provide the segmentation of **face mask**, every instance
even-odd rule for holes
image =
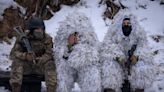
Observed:
[[[44,38],[44,36],[43,32],[33,32],[34,38],[38,40],[40,40]]]
[[[125,36],[129,36],[132,30],[132,27],[130,26],[123,26],[122,29],[123,33]]]

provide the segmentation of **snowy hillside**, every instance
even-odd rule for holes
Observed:
[[[149,0],[120,0],[121,3],[127,7],[128,7],[128,11],[137,16],[137,18],[140,24],[145,30],[146,31],[149,43],[148,45],[151,47],[152,53],[154,57],[154,63],[156,63],[158,67],[159,73],[158,71],[157,77],[152,85],[151,89],[146,89],[146,92],[164,92],[164,5],[160,5],[160,1],[158,0],[153,1]],[[53,14],[55,15],[50,19],[45,21],[47,33],[54,37],[59,27],[60,21],[63,21],[66,17],[69,14],[76,11],[82,12],[88,16],[90,18],[95,31],[100,41],[102,41],[110,25],[114,20],[109,20],[108,18],[105,22],[103,14],[106,8],[106,4],[101,4],[100,6],[99,2],[102,0],[81,0],[79,3],[73,6],[69,6],[63,5],[62,6],[61,10]],[[11,63],[11,62],[8,58],[11,49],[13,45],[15,40],[13,38],[12,41],[12,45],[9,45],[4,42],[0,43],[0,70],[9,70],[8,68]],[[1,0],[6,2],[5,4],[0,2],[0,7],[2,7],[1,4],[5,5],[13,4],[12,0]],[[0,87],[0,92],[5,92],[2,87],[1,89]],[[75,91],[73,92],[76,92],[76,90],[80,90],[78,89],[76,84]],[[115,0],[116,4],[119,0]],[[0,10],[0,14],[4,13]],[[1,15],[0,17],[0,21],[2,19]],[[4,7],[2,8],[7,8],[8,6]]]

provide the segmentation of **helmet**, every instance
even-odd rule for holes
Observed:
[[[37,28],[43,28],[41,29],[45,30],[45,25],[42,19],[41,19],[37,17],[34,17],[30,19],[27,23],[27,29],[31,31],[32,31]]]

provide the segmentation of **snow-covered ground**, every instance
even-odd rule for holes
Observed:
[[[0,70],[7,71],[5,70],[9,71],[10,70],[9,65],[11,65],[12,61],[9,59],[9,55],[12,47],[13,47],[15,39],[12,39],[11,42],[12,42],[11,45],[9,45],[6,43],[5,42],[1,43],[0,44]]]
[[[157,77],[152,85],[152,87],[148,89],[146,89],[146,92],[164,92],[164,5],[160,5],[160,0],[151,1],[149,0],[119,0],[121,1],[123,5],[127,6],[129,11],[136,15],[140,24],[145,30],[147,33],[149,44],[147,44],[151,47],[152,53],[154,56],[154,63],[156,63],[158,67],[159,73],[158,71]],[[106,8],[106,5],[99,5],[100,0],[81,0],[79,3],[73,6],[69,6],[63,5],[62,6],[61,10],[55,13],[53,17],[50,19],[45,21],[47,33],[49,33],[53,38],[58,30],[60,22],[61,21],[65,19],[67,15],[75,11],[82,12],[88,16],[91,20],[93,26],[97,34],[100,41],[102,41],[104,37],[104,36],[108,29],[110,25],[110,23],[114,20],[108,20],[104,21],[104,19],[103,14]],[[0,44],[0,70],[4,70],[8,69],[9,70],[8,68],[11,63],[11,62],[8,58],[8,56],[13,45],[14,41],[14,38],[12,41],[12,45],[8,45],[4,42]],[[76,92],[80,90],[77,85],[76,83],[75,85],[75,89],[73,89],[73,92]],[[6,91],[2,89],[4,88],[0,88],[0,92],[4,92]],[[7,1],[13,1],[11,0],[7,0],[5,1],[11,4],[12,3]],[[45,90],[44,86],[43,88],[43,92]],[[153,53],[157,51],[157,54]],[[1,2],[0,0],[0,4],[1,6]],[[0,11],[0,15],[2,11]],[[116,0],[117,3],[118,0]]]

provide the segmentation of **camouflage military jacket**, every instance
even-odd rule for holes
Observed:
[[[36,55],[36,57],[40,57],[45,61],[52,60],[53,58],[53,49],[52,51],[53,45],[52,38],[47,34],[46,34],[44,39],[42,40],[37,40],[29,39],[31,46],[33,50]],[[25,54],[27,51],[24,45],[19,39],[20,38],[18,38],[15,43],[14,48],[13,46],[11,53],[10,52],[10,57],[13,61],[13,59],[26,60],[26,56]]]

